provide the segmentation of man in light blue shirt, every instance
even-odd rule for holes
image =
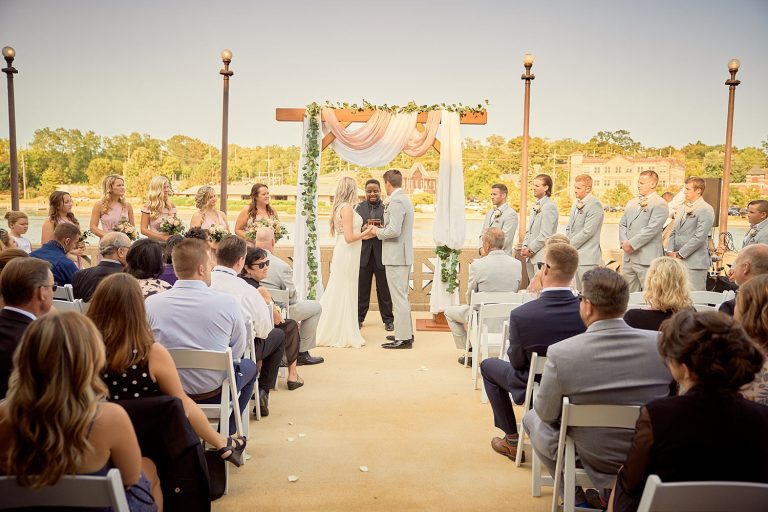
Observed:
[[[209,289],[211,274],[210,251],[206,243],[197,239],[186,239],[178,244],[172,251],[173,266],[178,279],[170,290],[148,297],[145,302],[148,321],[156,340],[169,349],[188,349],[222,351],[231,346],[237,387],[240,394],[239,403],[241,412],[246,408],[252,395],[257,373],[255,362],[242,358],[246,347],[246,327],[237,298]],[[222,372],[213,370],[181,369],[179,373],[184,391],[194,400],[203,403],[216,403],[220,400],[221,387],[226,375]],[[235,421],[230,418],[231,433],[234,433]]]

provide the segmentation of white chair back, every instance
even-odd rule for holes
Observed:
[[[631,305],[645,305],[646,303],[645,299],[643,295],[644,292],[631,292],[630,295],[628,304]]]
[[[697,312],[712,311],[718,311],[719,307],[720,306],[715,306],[703,304],[694,304],[694,308]]]
[[[531,408],[533,400],[538,391],[539,384],[535,380],[536,376],[543,374],[544,369],[547,359],[545,356],[541,356],[534,352],[531,356],[531,360],[523,405],[523,416]],[[526,435],[522,425],[522,415],[518,426],[519,439],[518,444],[518,448],[515,462],[518,467],[522,462],[522,455],[524,448]],[[538,476],[534,474],[534,490],[535,488],[535,477]]]
[[[650,475],[647,480],[637,512],[730,512],[736,510],[743,512],[762,512],[768,508],[768,484],[745,482],[709,481],[662,483],[658,475]]]
[[[17,486],[16,476],[0,476],[0,509],[28,507],[98,507],[103,508],[110,507],[116,512],[130,512],[119,470],[112,467],[105,476],[94,476],[70,475],[62,477],[55,485],[37,489]]]
[[[474,354],[472,360],[472,372],[474,389],[477,389],[479,373],[479,365],[482,359],[489,357],[490,347],[498,347],[500,350],[503,345],[502,339],[503,326],[504,320],[508,320],[511,311],[522,303],[514,303],[492,304],[486,303],[481,305],[478,315],[478,327],[481,333],[478,342],[473,350]],[[487,396],[483,385],[481,395],[481,400],[483,404],[487,401]]]
[[[73,288],[71,284],[64,284],[66,285],[57,286],[53,296],[54,300],[67,301],[71,302],[75,300],[73,292]]]
[[[594,487],[583,469],[576,470],[576,457],[574,441],[567,435],[568,427],[600,427],[630,429],[634,430],[641,407],[632,405],[571,405],[568,397],[563,397],[563,401],[554,485],[554,489],[560,489],[563,484],[564,501],[563,512],[573,512],[575,508],[575,486],[580,485],[586,487]],[[559,492],[553,492],[552,512],[558,512],[558,506]]]
[[[57,312],[75,311],[79,313],[83,313],[83,303],[81,299],[78,299],[73,301],[55,300],[52,301],[52,307],[56,309]]]
[[[465,358],[465,366],[469,366],[469,353],[470,347],[476,345],[480,335],[479,318],[479,309],[482,304],[497,304],[501,303],[514,304],[521,304],[525,297],[525,293],[511,292],[472,292],[470,295],[470,309],[464,356]]]
[[[694,305],[707,305],[714,306],[716,310],[726,299],[724,292],[700,291],[692,291],[691,296]]]

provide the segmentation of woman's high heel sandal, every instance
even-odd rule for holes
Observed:
[[[244,436],[236,439],[243,441],[239,446],[232,437],[227,437],[227,445],[214,451],[220,455],[223,460],[230,462],[239,468],[243,463],[243,454],[246,444],[246,439]],[[223,456],[226,452],[230,452],[228,456]]]

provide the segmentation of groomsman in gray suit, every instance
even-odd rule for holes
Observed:
[[[685,203],[678,209],[675,219],[674,226],[669,238],[667,255],[671,257],[681,259],[687,268],[690,276],[691,287],[693,291],[706,291],[706,282],[707,272],[712,263],[708,246],[708,239],[714,223],[715,215],[713,207],[704,201],[702,196],[705,189],[705,181],[697,177],[689,177],[685,182]]]
[[[487,213],[482,228],[480,239],[481,243],[479,252],[481,256],[485,256],[484,247],[482,242],[483,236],[487,229],[492,227],[501,229],[505,235],[503,251],[514,258],[514,237],[517,231],[518,225],[518,214],[507,204],[508,187],[503,184],[498,183],[492,185],[491,194],[493,209]]]
[[[576,284],[577,290],[582,291],[582,278],[585,272],[603,264],[602,252],[600,242],[601,233],[604,217],[603,207],[599,200],[591,194],[592,188],[592,179],[589,175],[583,174],[576,177],[574,191],[577,201],[572,207],[566,233],[572,244],[577,250],[579,254],[579,263],[576,278]]]
[[[567,396],[573,404],[644,405],[653,400],[668,396],[672,377],[657,350],[658,333],[629,327],[622,318],[629,300],[628,285],[621,276],[608,268],[595,268],[584,275],[579,314],[587,328],[586,332],[551,345],[547,352],[547,361],[533,410],[527,412],[523,419],[523,426],[531,438],[533,449],[554,476],[563,397]],[[623,429],[597,428],[569,428],[568,433],[574,441],[576,450],[587,473],[597,489],[603,489],[611,485],[630,448],[634,431]]]
[[[556,205],[551,199],[553,184],[551,177],[545,174],[538,174],[533,181],[533,193],[537,200],[532,207],[529,216],[527,227],[520,254],[527,259],[526,267],[529,279],[533,279],[536,272],[536,264],[543,261],[544,247],[546,239],[557,232],[559,213]]]
[[[638,179],[638,187],[639,197],[631,199],[626,206],[619,224],[619,234],[621,247],[623,254],[622,272],[628,283],[630,292],[642,291],[645,277],[652,260],[664,254],[662,243],[663,227],[669,213],[667,202],[656,193],[655,189],[658,182],[658,174],[653,171],[642,171]]]
[[[465,325],[469,320],[470,303],[472,292],[517,292],[522,278],[522,266],[520,261],[505,252],[503,248],[505,243],[506,235],[500,228],[493,227],[486,229],[482,237],[484,256],[469,265],[469,278],[466,298],[467,304],[446,307],[444,312],[449,326],[452,332],[457,348],[464,350],[467,332]],[[464,364],[464,356],[459,357],[459,364]]]
[[[768,200],[761,199],[748,202],[747,215],[750,225],[750,227],[744,239],[742,248],[754,244],[768,244]]]
[[[384,214],[384,227],[374,229],[373,233],[382,241],[382,261],[385,266],[386,275],[393,306],[394,322],[394,338],[391,342],[382,344],[383,349],[411,349],[413,342],[413,328],[408,294],[410,271],[413,260],[413,234],[414,210],[411,201],[402,190],[402,176],[399,170],[391,169],[384,173],[383,178],[389,201]]]

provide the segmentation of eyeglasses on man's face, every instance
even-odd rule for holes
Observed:
[[[58,285],[54,284],[47,284],[45,285],[41,285],[38,287],[43,288],[50,287],[53,292],[57,291]]]

